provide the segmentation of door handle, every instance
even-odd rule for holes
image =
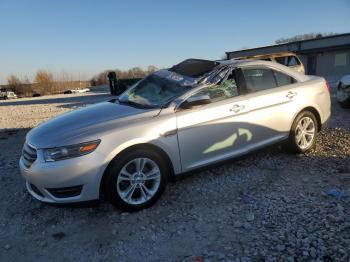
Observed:
[[[232,111],[236,113],[237,113],[245,108],[245,106],[243,105],[234,104],[232,108],[230,108],[230,111]]]
[[[291,99],[298,94],[295,92],[289,91],[286,96],[287,98]]]

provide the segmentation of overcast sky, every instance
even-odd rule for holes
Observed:
[[[184,0],[168,1],[164,0],[142,1],[127,0],[123,1],[63,0],[49,1],[41,0],[0,0],[0,83],[5,84],[8,76],[12,73],[22,77],[27,76],[31,79],[38,69],[73,72],[88,77],[106,69],[126,69],[136,66],[154,65],[158,67],[168,67],[186,58],[196,58],[219,59],[227,51],[273,44],[276,39],[312,32],[330,32],[343,33],[350,32],[350,0],[268,1],[192,0]]]

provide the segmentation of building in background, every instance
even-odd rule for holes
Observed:
[[[308,40],[304,40],[280,44],[230,52],[226,52],[227,59],[231,59],[246,56],[252,56],[262,54],[266,54],[282,52],[292,52],[296,53],[303,63],[305,68],[305,73],[311,75],[316,75],[324,77],[328,80],[331,86],[334,87],[341,77],[350,73],[350,33],[342,34],[323,37]]]

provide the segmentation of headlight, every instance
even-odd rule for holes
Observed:
[[[96,149],[100,142],[100,140],[95,140],[97,141],[94,141],[73,145],[61,147],[52,148],[48,149],[44,149],[43,152],[45,162],[50,162],[72,158],[77,157],[88,154],[92,152]]]

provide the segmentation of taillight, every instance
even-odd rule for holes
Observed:
[[[329,93],[331,92],[331,89],[328,81],[326,79],[325,83],[326,81],[326,86]]]

